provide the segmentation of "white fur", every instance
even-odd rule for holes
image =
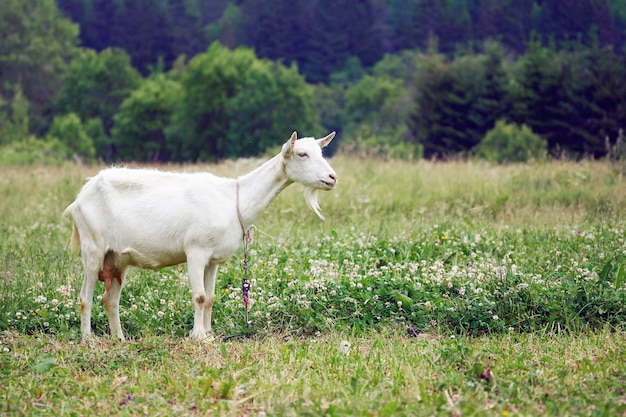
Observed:
[[[85,273],[80,295],[81,317],[81,332],[85,339],[91,335],[91,312],[94,288],[101,274],[107,275],[105,270],[113,268],[119,276],[119,280],[109,278],[110,285],[103,297],[112,335],[124,340],[119,317],[119,299],[127,266],[154,269],[187,262],[194,309],[194,323],[190,338],[203,339],[211,330],[211,316],[218,265],[224,262],[235,253],[241,242],[243,234],[281,191],[293,182],[304,183],[306,203],[321,217],[317,200],[317,190],[331,190],[336,184],[336,174],[323,157],[321,149],[334,138],[334,131],[323,139],[305,138],[298,140],[295,131],[279,154],[251,172],[236,179],[218,177],[208,173],[177,173],[117,168],[105,169],[89,180],[63,214],[70,214],[74,222],[71,246],[76,251],[81,250]]]

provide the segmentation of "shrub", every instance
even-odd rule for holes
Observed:
[[[503,120],[499,120],[496,124],[494,128],[490,130],[475,149],[475,151],[478,156],[490,161],[499,163],[510,162],[525,162],[531,159],[539,159],[545,156],[547,151],[547,141],[539,136],[533,133],[529,127],[523,124],[520,126],[516,124],[508,124]]]
[[[418,143],[406,140],[406,132],[401,126],[395,130],[387,129],[383,132],[374,133],[372,127],[364,124],[355,134],[355,137],[344,140],[342,147],[344,152],[348,154],[355,154],[365,157],[379,157],[385,159],[417,160],[423,157],[423,146]]]
[[[67,153],[64,145],[59,142],[58,139],[54,138],[43,140],[34,136],[30,136],[21,140],[17,140],[7,145],[0,147],[0,165],[60,165],[63,161],[67,159]]]
[[[49,141],[55,138],[67,148],[67,153],[86,161],[92,161],[95,156],[95,150],[93,140],[87,134],[79,117],[74,113],[70,113],[65,115],[55,117],[47,135]]]
[[[118,147],[118,157],[124,160],[153,161],[161,161],[166,162],[169,158],[165,134],[165,129],[169,124],[173,112],[181,97],[181,87],[179,83],[168,79],[161,73],[145,81],[124,100],[118,112],[114,117],[115,124],[112,130],[113,141]]]

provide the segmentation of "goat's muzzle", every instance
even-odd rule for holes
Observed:
[[[336,174],[332,173],[334,174],[329,174],[328,178],[324,180],[320,180],[320,182],[325,186],[321,188],[329,189],[328,190],[332,189],[336,186],[337,182],[337,178]]]

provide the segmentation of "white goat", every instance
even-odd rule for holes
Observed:
[[[211,317],[218,265],[224,262],[235,253],[248,229],[281,191],[293,182],[305,184],[305,200],[321,219],[317,197],[318,190],[332,190],[337,182],[336,173],[322,156],[322,149],[335,137],[335,131],[322,139],[306,138],[298,139],[295,131],[279,154],[251,172],[236,179],[218,177],[208,173],[176,173],[118,168],[104,169],[85,184],[75,200],[64,212],[74,219],[71,248],[76,252],[81,249],[85,275],[80,294],[81,331],[84,339],[91,335],[91,312],[94,288],[98,280],[103,281],[106,289],[103,299],[108,316],[111,334],[124,340],[119,315],[119,299],[127,267],[132,266],[154,270],[186,261],[194,306],[194,325],[189,337],[200,340],[211,332]]]

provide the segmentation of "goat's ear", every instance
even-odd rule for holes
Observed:
[[[298,132],[294,131],[291,136],[289,140],[283,145],[282,152],[284,157],[288,157],[290,156],[292,152],[297,139],[297,133]]]
[[[318,145],[322,148],[326,147],[332,140],[334,137],[336,133],[336,132],[333,131],[325,137],[317,140]]]

